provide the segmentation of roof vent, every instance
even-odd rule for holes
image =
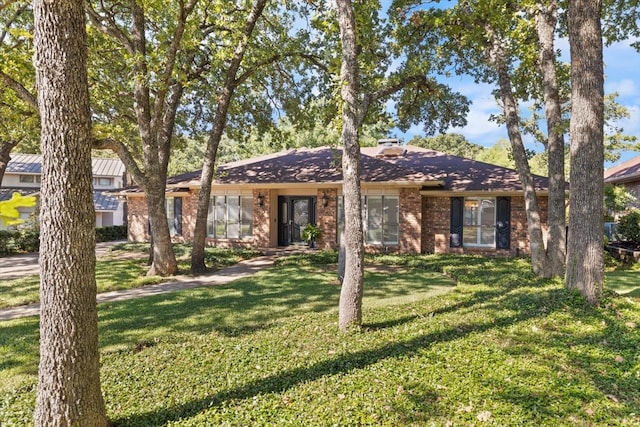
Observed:
[[[379,149],[376,153],[376,157],[399,157],[403,156],[406,152],[406,148],[402,145],[400,143],[398,139],[378,139],[378,145]]]

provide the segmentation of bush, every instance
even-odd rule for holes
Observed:
[[[119,225],[117,226],[109,226],[96,228],[96,242],[105,242],[117,240],[123,240],[127,238],[127,225]]]
[[[637,245],[640,245],[640,210],[633,210],[620,218],[616,230],[616,235],[619,240]]]
[[[16,229],[0,231],[0,256],[6,256],[23,252],[37,252],[39,249],[39,226],[35,217],[20,225]]]
[[[0,256],[7,256],[19,253],[39,252],[39,227],[36,218],[29,220],[26,223],[19,225],[17,229],[11,230],[0,230]],[[127,235],[127,227],[124,225],[120,226],[112,226],[96,228],[96,242],[103,242],[126,239]]]
[[[0,230],[0,256],[7,256],[16,253],[17,251],[16,239],[18,235],[18,230]]]

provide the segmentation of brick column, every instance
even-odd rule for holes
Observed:
[[[420,253],[421,249],[422,198],[419,189],[415,188],[401,188],[399,196],[399,251],[403,253]]]
[[[449,253],[450,212],[450,197],[425,197],[423,203],[422,234],[423,240],[422,251],[426,253]]]
[[[337,246],[337,211],[338,201],[337,197],[338,192],[338,188],[331,188],[329,189],[319,189],[317,192],[317,203],[316,222],[321,231],[321,235],[317,243],[317,247],[323,249],[335,249]],[[323,207],[323,199],[326,195],[327,205]]]
[[[253,237],[254,245],[259,248],[268,248],[270,245],[270,222],[271,218],[270,214],[271,206],[271,190],[265,189],[253,189]],[[259,197],[260,195],[262,198],[262,206],[260,206]]]
[[[146,201],[145,197],[127,197],[128,211],[128,240],[132,242],[145,242],[149,241],[148,228],[148,217]]]
[[[197,211],[199,192],[198,188],[190,190],[188,195],[182,197],[182,237],[185,242],[192,242],[194,233]]]

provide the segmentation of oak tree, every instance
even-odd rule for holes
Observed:
[[[601,16],[602,0],[570,0],[568,10],[568,25],[571,61],[572,102],[570,123],[571,183],[568,244],[565,282],[568,289],[577,289],[591,304],[596,304],[602,295],[604,275],[603,230],[604,98],[603,39],[602,37]]]
[[[43,155],[41,196],[40,255],[41,279],[40,308],[40,358],[35,416],[35,426],[106,426],[107,422],[100,384],[95,268],[95,217],[92,192],[91,121],[87,75],[87,48],[84,0],[60,0],[55,2],[34,0],[34,60],[38,93],[38,104],[41,120],[41,150]]]

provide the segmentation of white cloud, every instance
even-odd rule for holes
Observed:
[[[610,93],[617,92],[621,98],[637,96],[639,92],[638,87],[635,81],[629,78],[624,78],[620,80],[608,80],[605,85],[605,93]]]

